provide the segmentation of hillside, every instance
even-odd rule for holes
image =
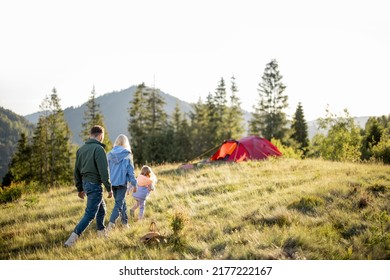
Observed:
[[[0,240],[1,246],[0,259],[40,260],[63,259],[86,260],[96,259],[115,260],[136,259],[141,260],[208,259],[292,259],[324,260],[359,259],[390,259],[390,167],[382,165],[329,162],[320,160],[299,160],[279,159],[235,164],[206,165],[190,170],[178,170],[177,166],[165,165],[153,167],[159,179],[156,191],[151,195],[146,207],[146,218],[142,221],[131,222],[131,229],[123,229],[119,224],[107,240],[96,238],[94,221],[73,248],[63,248],[63,244],[83,214],[86,202],[78,199],[74,186],[65,186],[39,194],[26,194],[17,202],[0,206]],[[167,239],[167,243],[160,244],[158,248],[142,244],[138,239],[148,232],[151,221],[155,221],[159,230]],[[181,234],[173,235],[172,222],[177,226],[181,224],[184,228]],[[106,199],[109,216],[113,206],[113,199]],[[127,197],[128,207],[134,201]]]
[[[22,132],[28,135],[32,135],[33,125],[23,117],[18,115],[7,109],[0,107],[0,165],[0,184],[2,179],[8,170],[8,165],[11,159],[17,145],[19,139]]]

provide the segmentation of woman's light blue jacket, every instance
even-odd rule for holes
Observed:
[[[112,186],[127,186],[127,182],[130,182],[132,186],[136,186],[137,182],[136,181],[132,156],[131,152],[121,146],[116,146],[107,154],[108,166],[109,164],[110,177]]]

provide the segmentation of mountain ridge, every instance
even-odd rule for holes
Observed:
[[[128,88],[117,91],[113,91],[96,97],[96,101],[100,106],[101,113],[103,114],[106,127],[111,140],[114,141],[117,135],[122,134],[128,135],[128,122],[129,118],[128,109],[130,108],[130,104],[137,86],[133,85]],[[79,136],[82,128],[82,123],[84,119],[84,113],[87,101],[77,107],[70,106],[64,109],[65,120],[67,121],[72,132],[72,142],[80,145],[84,143]],[[159,90],[160,95],[163,97],[166,103],[164,108],[169,116],[171,115],[177,103],[178,103],[181,111],[187,114],[192,110],[192,104]],[[318,127],[317,120],[307,121],[308,127],[308,133],[309,139],[312,139],[315,134],[322,132]],[[354,117],[355,122],[363,129],[369,117],[368,115],[363,117]],[[34,124],[37,123],[40,112],[35,113],[24,116],[27,120]],[[244,110],[244,114],[245,128],[250,119],[251,113]]]
[[[96,103],[100,105],[100,110],[104,118],[105,125],[112,142],[120,134],[128,135],[128,125],[129,115],[128,110],[130,107],[130,103],[138,86],[134,86],[118,91],[113,91],[96,97]],[[84,113],[87,101],[78,107],[67,107],[64,111],[65,120],[67,121],[72,133],[72,141],[80,146],[83,142],[79,136],[82,129],[82,123],[84,120]],[[181,100],[169,94],[163,92],[159,90],[160,95],[163,97],[166,103],[164,107],[169,116],[174,110],[177,102],[180,108],[183,113],[188,113],[191,109],[191,104]],[[24,116],[32,123],[37,123],[40,113],[38,112]]]

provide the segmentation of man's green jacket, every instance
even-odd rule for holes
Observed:
[[[82,181],[87,181],[93,183],[99,184],[103,183],[109,193],[112,189],[109,173],[108,164],[106,154],[104,149],[105,145],[95,139],[88,139],[83,146],[79,148],[76,154],[76,160],[74,174],[75,180],[75,184],[79,192],[84,190],[83,189]]]

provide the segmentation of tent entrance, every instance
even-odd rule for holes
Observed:
[[[234,141],[228,141],[230,142],[225,142],[216,153],[212,156],[211,160],[227,160],[234,151],[236,148],[238,144]]]

